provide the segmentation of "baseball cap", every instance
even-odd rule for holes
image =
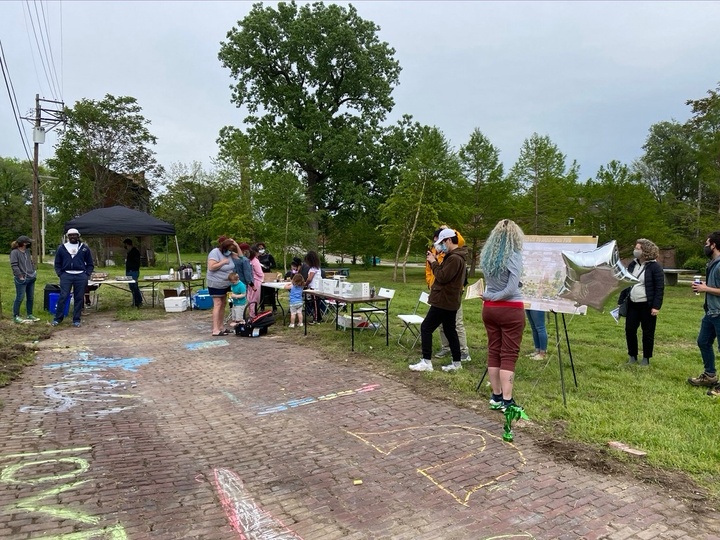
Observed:
[[[27,236],[23,235],[19,237],[16,239],[17,244],[30,244],[32,243],[32,239]]]
[[[435,243],[436,248],[437,247],[445,240],[449,238],[455,237],[456,235],[455,231],[451,229],[442,229],[438,235],[438,239]]]
[[[80,235],[79,231],[75,228],[70,228],[66,233],[67,235],[74,234]]]

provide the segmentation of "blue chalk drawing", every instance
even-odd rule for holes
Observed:
[[[102,371],[114,368],[119,368],[126,371],[137,372],[139,368],[152,362],[152,358],[120,358],[94,357],[91,359],[89,355],[84,353],[80,355],[80,360],[68,362],[44,365],[44,369],[64,369],[72,373],[78,373],[98,371]]]
[[[189,343],[185,345],[186,349],[191,350],[196,350],[213,348],[220,347],[229,346],[229,342],[225,340],[218,340],[216,341],[207,341],[201,342]]]

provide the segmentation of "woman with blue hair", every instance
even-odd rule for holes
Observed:
[[[492,395],[489,402],[491,410],[505,410],[508,406],[516,405],[513,399],[514,372],[520,349],[525,322],[524,304],[520,289],[520,278],[523,268],[522,258],[523,232],[513,220],[505,219],[497,223],[487,240],[481,252],[480,263],[486,283],[483,299],[482,316],[488,339],[488,374],[492,389]]]

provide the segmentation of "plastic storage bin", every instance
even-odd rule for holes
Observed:
[[[49,305],[48,307],[51,314],[55,315],[57,310],[57,304],[59,299],[60,293],[54,293],[52,292],[48,294],[49,300]],[[65,307],[63,316],[68,317],[72,296],[68,296]]]
[[[164,300],[165,312],[182,312],[188,309],[189,305],[187,297],[173,297],[165,298]]]

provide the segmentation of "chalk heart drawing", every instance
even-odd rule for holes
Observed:
[[[93,357],[90,353],[82,352],[77,360],[68,362],[48,364],[43,369],[60,371],[64,373],[60,380],[44,387],[43,393],[50,401],[50,405],[44,407],[30,406],[20,407],[19,412],[35,414],[42,414],[54,412],[65,412],[83,402],[100,404],[97,410],[87,413],[93,416],[104,416],[117,413],[134,407],[134,405],[120,405],[119,400],[137,398],[135,394],[124,392],[127,386],[132,386],[132,381],[112,377],[113,372],[121,370],[133,373],[138,371],[140,367],[151,362],[151,358],[119,358]]]
[[[236,473],[227,469],[214,469],[215,486],[224,510],[232,527],[243,540],[301,540],[303,539],[279,520],[260,508],[244,488],[242,481]]]
[[[404,463],[416,463],[416,471],[461,504],[467,506],[472,495],[480,489],[488,489],[499,482],[508,481],[525,466],[526,460],[521,451],[511,443],[504,442],[501,438],[485,430],[461,425],[450,424],[446,425],[410,427],[387,431],[373,432],[346,432],[369,445],[382,454],[390,456],[400,454]],[[429,457],[433,459],[433,463],[425,464]]]

